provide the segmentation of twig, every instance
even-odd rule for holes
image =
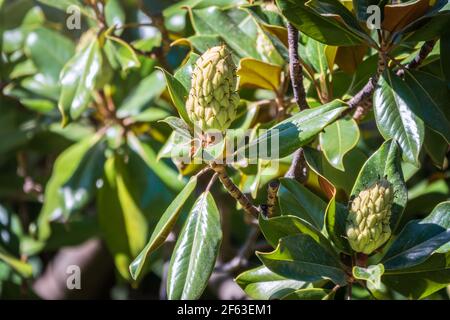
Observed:
[[[18,176],[22,177],[24,179],[23,188],[23,192],[26,194],[32,194],[32,195],[37,197],[42,194],[43,190],[43,189],[42,185],[38,183],[34,180],[32,176],[29,175],[27,167],[28,167],[26,154],[23,152],[18,152],[17,157],[17,162],[18,166],[17,171]]]
[[[303,82],[303,70],[298,52],[298,46],[299,32],[292,24],[288,23],[287,27],[288,31],[289,57],[289,66],[291,79],[294,95],[296,102],[299,106],[300,110],[304,110],[309,108],[306,98],[306,94]],[[302,147],[294,153],[293,160],[289,169],[285,176],[297,179],[304,182],[306,174],[304,174],[305,168],[304,153]]]
[[[205,190],[205,192],[209,192],[212,187],[217,179],[218,177],[218,173],[215,173],[211,178],[211,179],[208,184]]]
[[[376,73],[372,76],[362,90],[357,93],[353,98],[348,101],[348,104],[351,110],[356,109],[353,115],[353,117],[356,121],[360,121],[367,113],[370,109],[372,105],[372,97],[377,85],[379,79],[381,75],[384,71],[386,67],[386,55],[384,51],[380,51],[379,56]]]
[[[345,300],[351,300],[352,298],[352,289],[353,283],[351,282],[349,282],[347,286],[347,290],[345,298]]]
[[[276,201],[277,193],[280,185],[278,181],[271,181],[268,186],[267,205],[267,215],[270,219],[274,214],[275,205]]]
[[[307,178],[307,170],[306,161],[304,155],[304,150],[300,147],[293,155],[293,159],[290,167],[288,171],[286,172],[285,177],[294,179],[300,182],[301,183],[305,183]]]
[[[253,218],[257,219],[259,215],[259,209],[253,205],[249,198],[240,191],[238,187],[234,184],[227,174],[226,170],[224,165],[213,162],[210,167],[218,174],[220,180],[231,196],[238,201],[245,211],[246,213],[250,214]]]
[[[209,167],[206,167],[200,170],[196,175],[196,177],[200,177],[201,176],[207,172],[211,170],[212,170],[212,168],[208,166]]]
[[[420,66],[426,58],[432,51],[436,43],[436,40],[429,40],[424,43],[419,51],[419,53],[415,56],[413,60],[407,64],[401,69],[397,71],[397,76],[403,77],[406,69],[406,70],[410,69],[414,69]]]
[[[168,261],[163,264],[162,273],[162,277],[160,285],[159,294],[159,299],[162,300],[167,300],[167,278],[170,264]]]
[[[103,3],[102,4],[102,10],[99,9],[98,2],[97,2],[93,0],[89,0],[89,4],[92,9],[93,9],[97,20],[100,24],[101,29],[105,27],[106,26],[106,22],[104,14],[104,10]]]
[[[351,110],[356,108],[353,118],[357,121],[361,120],[372,106],[372,97],[376,87],[379,78],[386,68],[386,60],[387,54],[380,50],[380,57],[378,63],[376,74],[370,78],[367,84],[353,98],[348,101],[348,104]],[[401,77],[403,76],[406,70],[414,69],[421,65],[426,58],[433,49],[436,42],[436,40],[431,40],[424,43],[419,52],[411,62],[405,65],[400,67],[396,74]],[[396,63],[398,62],[395,59],[389,58]]]
[[[306,100],[306,94],[305,89],[303,83],[303,69],[299,59],[298,50],[299,31],[290,23],[288,23],[287,27],[288,33],[289,55],[289,67],[292,86],[295,99],[296,102],[299,106],[300,110],[304,110],[309,108],[308,104]]]

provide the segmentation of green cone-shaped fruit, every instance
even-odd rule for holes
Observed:
[[[192,76],[191,89],[186,104],[187,112],[192,122],[205,131],[211,129],[223,131],[228,128],[236,116],[236,110],[240,99],[236,89],[237,80],[236,73],[236,67],[232,60],[231,54],[227,49],[225,45],[209,48],[197,61]]]
[[[377,182],[371,187],[360,192],[356,198],[352,201],[350,210],[346,224],[346,232],[348,239],[350,245],[354,251],[366,254],[370,254],[376,249],[383,245],[391,236],[390,222],[391,212],[391,208],[393,201],[393,190],[392,185],[384,179]]]

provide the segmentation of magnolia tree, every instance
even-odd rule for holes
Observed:
[[[6,298],[57,298],[84,297],[196,299],[200,298],[307,299],[448,299],[450,244],[450,200],[448,158],[450,135],[450,3],[446,0],[384,1],[293,0],[259,1],[225,0],[146,1],[92,0],[0,0],[1,95],[0,140],[0,296]]]

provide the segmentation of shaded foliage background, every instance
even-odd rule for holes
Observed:
[[[166,282],[176,288],[169,290],[169,298],[273,298],[280,288],[299,289],[306,287],[296,276],[276,275],[263,266],[246,272],[233,281],[240,273],[261,264],[253,251],[270,251],[287,232],[284,228],[308,221],[317,229],[329,228],[331,204],[338,207],[379,175],[391,174],[384,158],[365,161],[375,154],[397,153],[388,141],[397,141],[402,151],[401,170],[406,183],[396,204],[404,211],[396,230],[422,230],[410,220],[426,218],[439,203],[449,200],[448,142],[450,137],[448,92],[450,79],[448,11],[435,13],[415,6],[406,26],[394,8],[385,12],[384,28],[400,39],[391,54],[390,68],[413,61],[425,40],[437,41],[415,71],[407,72],[404,82],[390,71],[377,75],[373,106],[351,105],[377,69],[376,35],[355,25],[343,14],[346,29],[336,20],[316,13],[331,9],[317,1],[309,1],[316,14],[304,10],[304,1],[277,1],[285,19],[269,0],[238,10],[248,1],[230,0],[144,0],[108,0],[100,13],[90,1],[0,0],[0,298],[25,298],[61,299],[72,298],[150,299],[167,298]],[[296,157],[294,152],[301,146],[308,173],[302,184],[288,177],[281,180],[276,213],[281,213],[277,228],[260,216],[259,223],[265,238],[242,216],[242,210],[218,183],[204,193],[212,173],[196,176],[203,166],[187,165],[170,158],[176,138],[169,125],[180,124],[168,116],[179,116],[188,123],[183,100],[188,92],[193,63],[203,51],[222,42],[231,47],[240,78],[240,116],[232,126],[236,128],[269,128],[287,123],[302,124],[302,133],[289,131],[283,138],[279,171],[267,174],[263,160],[256,165],[235,167],[231,179],[258,203],[266,203],[268,182],[285,175]],[[449,298],[445,290],[449,278],[448,249],[444,248],[418,267],[440,266],[438,280],[421,275],[400,281],[387,270],[396,263],[386,258],[384,283],[396,289],[380,291],[378,298]],[[202,267],[212,272],[190,274],[170,261],[178,237],[188,239],[201,218],[209,228],[197,247],[185,249],[179,259],[200,247],[213,250]],[[304,72],[307,102],[313,109],[300,113],[296,92],[289,83],[289,48],[285,17],[300,30],[299,51]],[[75,264],[81,267],[82,290],[67,290],[67,266]],[[68,30],[66,7],[75,4],[82,8],[81,29]],[[295,248],[300,243],[316,248],[307,236],[286,239],[285,246]],[[307,292],[317,299],[327,295],[334,286],[328,285]],[[354,285],[353,298],[373,298],[363,286]],[[179,277],[193,277],[199,286],[179,288]],[[270,55],[256,45],[261,33],[273,50]],[[354,119],[342,113],[349,105],[366,117]],[[347,253],[346,242],[337,236],[332,242]],[[274,253],[258,255],[267,266]],[[150,258],[139,261],[143,248]],[[407,283],[417,283],[417,290],[411,290]],[[293,292],[288,298],[306,298]],[[405,117],[405,104],[413,111]],[[339,274],[330,278],[339,282],[343,276]],[[345,292],[337,290],[336,297],[343,298]],[[347,8],[353,1],[341,1]],[[448,214],[448,207],[439,210]]]

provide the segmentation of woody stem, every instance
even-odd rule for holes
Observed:
[[[210,167],[218,174],[219,179],[230,195],[239,202],[239,203],[243,208],[245,212],[249,214],[256,219],[257,219],[259,215],[259,211],[257,207],[253,205],[249,198],[244,194],[241,191],[232,181],[226,172],[226,169],[224,165],[213,162]]]
[[[267,206],[267,215],[269,218],[273,216],[276,202],[277,194],[280,185],[278,181],[273,181],[268,185]]]

